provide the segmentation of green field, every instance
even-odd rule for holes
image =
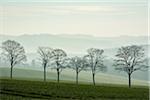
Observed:
[[[78,85],[70,83],[64,82],[59,83],[59,84],[55,82],[50,82],[34,81],[16,80],[5,79],[1,79],[0,81],[1,83],[0,84],[1,100],[148,100],[149,98],[149,91],[148,87],[140,86],[134,86],[131,88],[129,88],[125,85],[112,85],[106,84],[108,85],[100,84],[96,86],[86,84],[82,84]]]

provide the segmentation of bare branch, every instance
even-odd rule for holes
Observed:
[[[3,51],[2,54],[10,63],[10,64],[12,67],[19,63],[24,62],[22,61],[26,61],[25,51],[24,48],[20,45],[21,44],[17,42],[12,40],[8,40],[4,42],[3,42],[1,47]]]
[[[53,69],[60,69],[60,73],[62,70],[63,69],[67,66],[66,64],[68,63],[65,63],[69,60],[65,58],[67,57],[67,56],[66,52],[61,49],[54,49],[52,52],[53,58],[52,56],[53,63],[53,67],[52,65]]]
[[[119,70],[121,70],[127,72],[129,74],[133,73],[134,71],[141,70],[149,67],[147,65],[149,64],[144,64],[146,57],[145,59],[144,50],[142,47],[143,46],[139,46],[133,45],[132,46],[128,46],[119,48],[116,56],[118,58],[114,60],[115,62],[114,66],[117,67],[114,69]]]
[[[91,48],[87,50],[88,54],[89,55],[85,55],[84,57],[87,61],[88,63],[89,61],[88,65],[91,69],[93,71],[91,72],[95,74],[96,72],[103,71],[106,69],[106,65],[105,67],[103,64],[104,55],[103,57],[104,50],[101,49]]]

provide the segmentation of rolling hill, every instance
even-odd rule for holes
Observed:
[[[43,80],[43,71],[33,70],[24,69],[14,68],[13,73],[13,78],[20,79],[37,80]],[[100,73],[99,72],[96,76],[96,82],[97,84],[101,83],[108,84],[122,84],[126,85],[128,84],[128,80],[127,77],[124,77],[115,75]],[[74,72],[71,70],[65,70],[61,73],[60,80],[63,81],[67,81],[74,82],[75,80],[75,72]],[[89,72],[81,72],[79,75],[79,82],[82,83],[91,83],[92,81],[91,73]],[[55,70],[46,69],[48,70],[47,75],[47,80],[56,81],[56,74]],[[9,74],[10,70],[9,68],[0,68],[0,77],[3,78],[9,78]],[[147,86],[148,84],[148,82],[146,81],[133,79],[132,82],[132,84],[137,85],[142,85]]]
[[[32,67],[31,62],[34,58],[35,61],[38,57],[37,53],[36,53],[38,46],[48,46],[54,48],[59,48],[63,49],[67,52],[68,56],[68,57],[75,56],[82,56],[87,53],[86,52],[87,49],[92,47],[97,48],[102,48],[105,50],[104,54],[106,58],[104,62],[107,67],[107,71],[105,74],[101,73],[97,76],[97,82],[102,82],[107,83],[111,82],[112,83],[119,83],[127,84],[127,74],[123,72],[121,72],[114,70],[113,63],[114,56],[116,53],[118,49],[118,47],[135,44],[144,46],[145,52],[147,56],[148,54],[148,41],[147,36],[139,36],[141,37],[135,36],[130,36],[110,37],[97,37],[82,35],[70,35],[64,34],[60,35],[41,34],[37,35],[24,35],[16,36],[0,35],[0,43],[1,43],[6,40],[10,39],[15,40],[19,42],[25,47],[27,58],[27,64],[22,67],[19,65],[14,67],[17,68],[13,71],[16,71],[14,75],[15,77],[19,78],[29,78],[42,79],[43,75],[42,70],[43,72],[43,68],[39,65],[33,66]],[[148,72],[150,71],[138,71],[134,73],[133,73],[132,77],[136,80],[134,84],[138,84],[141,82],[148,82]],[[63,71],[62,75],[62,79],[65,80],[74,80],[74,75],[72,75],[73,71],[66,69],[68,70]],[[8,65],[4,65],[0,62],[1,76],[7,77],[9,76],[9,72]],[[81,80],[88,82],[91,82],[91,79],[88,78],[92,76],[90,72],[82,72],[80,77],[80,81]],[[53,79],[55,79],[56,75],[55,70],[50,71],[52,69],[48,68],[49,73],[48,74],[48,78]],[[5,66],[6,68],[3,67]],[[140,81],[137,80],[142,80]]]

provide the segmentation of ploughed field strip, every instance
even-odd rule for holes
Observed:
[[[31,99],[42,100],[44,99],[49,100],[92,100],[113,100],[111,99],[120,100],[149,100],[149,91],[148,87],[133,86],[132,88],[128,88],[127,86],[107,85],[98,85],[96,86],[84,84],[79,84],[79,85],[68,83],[62,83],[50,82],[32,81],[14,80],[4,79],[0,79],[0,84],[1,100],[10,100],[8,99],[12,98],[12,100],[20,100],[18,99],[22,98],[22,100],[33,100]]]

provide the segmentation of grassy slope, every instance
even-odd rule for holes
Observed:
[[[118,100],[148,100],[149,96],[148,98],[149,91],[148,87],[136,87],[128,88],[127,86],[119,85],[105,85],[103,84],[95,86],[84,84],[77,85],[69,83],[62,83],[58,84],[55,82],[50,82],[32,81],[14,80],[5,79],[1,79],[0,82],[1,87],[0,88],[1,96],[1,100],[31,100],[31,98],[37,100],[80,100],[113,100],[111,99]]]
[[[14,68],[13,71],[13,77],[19,79],[37,80],[43,80],[43,73],[42,71],[32,70],[22,69]],[[127,86],[128,82],[127,78],[119,76],[116,76],[100,73],[96,75],[96,81],[97,83],[118,84],[126,84]],[[65,80],[74,82],[75,80],[75,75],[74,71],[69,70],[67,71],[63,71],[60,76],[61,80]],[[79,75],[79,81],[85,83],[85,82],[87,83],[91,83],[92,81],[91,73],[89,72],[81,72]],[[9,78],[10,70],[11,69],[5,68],[0,68],[0,77]],[[53,71],[51,71],[47,73],[47,80],[54,80],[55,82],[56,78],[56,74],[55,70]],[[137,85],[145,85],[145,86],[149,84],[146,81],[136,80],[133,79],[132,82],[132,84]]]

